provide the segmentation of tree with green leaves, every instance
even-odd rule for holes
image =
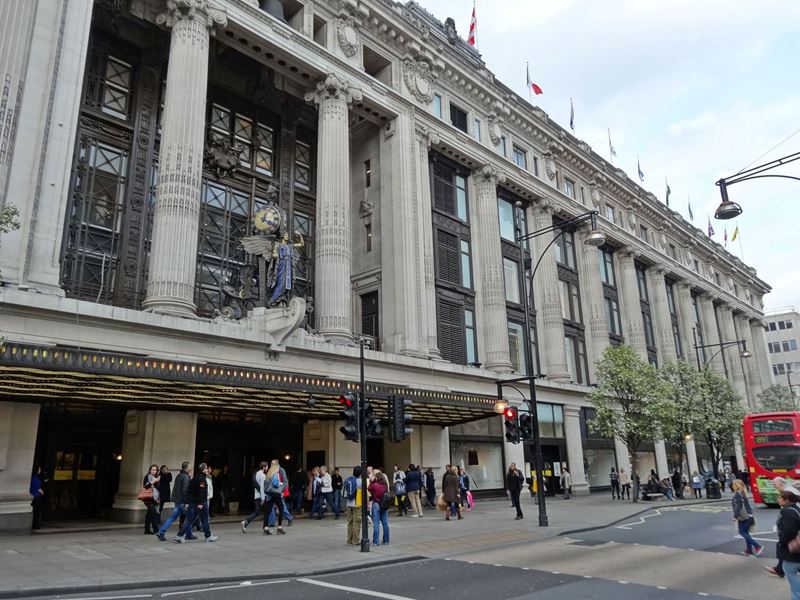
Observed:
[[[798,410],[798,403],[791,390],[788,386],[780,384],[774,384],[763,390],[757,397],[761,403],[757,412],[789,412]]]
[[[707,444],[711,452],[713,474],[715,478],[719,479],[719,467],[724,450],[732,446],[741,434],[742,428],[742,422],[745,412],[739,395],[728,380],[706,367],[701,373],[701,388],[695,408],[697,412],[699,424],[694,433]]]
[[[664,401],[661,405],[662,413],[662,433],[665,439],[679,452],[679,466],[681,473],[685,454],[685,442],[686,436],[694,433],[701,425],[696,408],[697,399],[701,393],[701,375],[695,368],[685,361],[680,360],[663,365],[658,371],[662,386],[662,397]]]
[[[9,231],[18,229],[20,226],[18,209],[10,203],[0,207],[0,234],[8,233]]]
[[[638,502],[638,455],[641,445],[660,437],[664,410],[660,380],[655,367],[642,360],[629,345],[608,346],[596,365],[597,388],[588,396],[596,411],[596,417],[590,423],[591,429],[607,437],[616,436],[625,444],[630,455],[632,467],[633,501]]]

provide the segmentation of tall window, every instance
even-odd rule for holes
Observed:
[[[567,365],[572,381],[581,384],[589,384],[586,353],[584,340],[568,336],[565,339],[565,348],[567,361]]]
[[[372,349],[376,350],[380,350],[379,337],[379,309],[378,292],[375,291],[360,295],[361,307],[361,334],[372,339]]]
[[[558,264],[567,267],[571,269],[575,269],[575,250],[574,233],[567,231],[562,234],[559,230],[555,235],[559,236],[555,243],[555,248],[556,260]]]
[[[506,298],[507,302],[511,302],[516,304],[520,304],[520,293],[519,284],[520,280],[518,266],[518,262],[509,258],[503,258],[504,275]]]
[[[473,136],[476,141],[481,142],[481,120],[477,117],[473,119]]]
[[[458,172],[454,167],[435,161],[433,168],[433,184],[434,208],[457,218],[464,222],[468,221],[467,194],[467,184],[465,175]]]
[[[467,112],[462,109],[451,102],[450,105],[450,121],[453,126],[467,134],[468,132],[468,119]]]
[[[565,177],[564,182],[564,193],[568,196],[574,199],[576,199],[575,182]]]
[[[508,333],[510,357],[513,372],[519,373],[527,375],[526,368],[526,361],[524,337],[524,325],[519,323],[508,321]]]
[[[452,362],[462,364],[468,364],[477,362],[477,354],[474,310],[454,302],[448,301],[440,298],[438,302],[438,334],[439,348],[443,358]]]
[[[471,266],[468,240],[459,239],[458,235],[441,229],[437,229],[437,276],[443,281],[461,286],[465,288],[472,288]]]
[[[220,104],[215,103],[211,105],[209,117],[209,137],[218,141],[226,141],[241,149],[239,160],[240,167],[251,168],[262,174],[271,175],[273,171],[274,135],[273,129],[266,124],[258,123],[249,116],[236,112]],[[300,167],[296,172],[296,180],[308,190],[310,183],[310,146],[298,142],[296,152],[296,159]]]
[[[636,269],[637,281],[638,285],[642,318],[649,361],[652,364],[656,364],[656,358],[657,354],[653,323],[646,276],[646,266],[636,263]]]
[[[674,283],[668,279],[665,282],[672,331],[676,354],[678,358],[683,358],[682,343],[679,322],[680,323],[675,296]]]
[[[573,231],[565,231],[555,240],[556,258],[562,308],[562,313],[565,335],[565,347],[567,355],[567,362],[573,381],[583,384],[588,383],[588,371],[585,347],[585,334],[580,301],[579,280],[579,274],[576,269],[575,246],[575,240]],[[558,226],[558,221],[554,219],[554,225]]]
[[[610,247],[605,246],[600,248],[598,252],[599,263],[601,280],[603,289],[605,314],[609,333],[609,337],[612,344],[620,344],[623,340],[623,336],[621,324],[620,311],[614,266],[613,252]]]
[[[704,339],[701,315],[698,296],[697,294],[692,293],[691,295],[692,309],[694,317],[694,323],[695,333],[697,340],[697,346],[702,346],[705,344]],[[699,351],[703,362],[707,360],[705,348],[700,348]]]
[[[436,117],[441,119],[443,117],[442,104],[442,96],[438,94],[434,94],[433,99],[433,113]]]
[[[512,161],[518,166],[523,169],[527,170],[527,152],[519,147],[513,144],[512,149]]]
[[[498,143],[496,147],[497,152],[502,156],[506,157],[508,153],[507,150],[507,139],[505,135],[501,135],[500,141]]]
[[[616,285],[615,280],[615,276],[613,260],[613,254],[609,249],[601,248],[598,252],[598,256],[600,264],[600,271],[601,281],[605,284],[613,287]]]

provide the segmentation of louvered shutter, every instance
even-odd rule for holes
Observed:
[[[434,163],[433,170],[433,185],[434,207],[439,210],[455,216],[455,198],[454,181],[455,173],[453,170],[438,163]]]
[[[466,352],[463,319],[463,309],[459,305],[440,300],[438,304],[438,325],[439,347],[442,358],[451,362],[463,364],[466,362]]]
[[[361,308],[362,314],[361,333],[366,336],[370,336],[375,339],[374,349],[378,350],[377,343],[379,331],[378,315],[379,317],[378,304],[378,291],[361,295]]]

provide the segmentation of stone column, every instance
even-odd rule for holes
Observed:
[[[0,532],[30,532],[32,525],[31,497],[29,492],[33,465],[39,419],[40,405],[35,403],[0,402]]]
[[[663,440],[656,440],[654,443],[655,456],[656,460],[656,468],[659,478],[663,478],[670,475],[668,464],[665,441]]]
[[[725,369],[719,346],[712,346],[720,343],[720,335],[716,318],[716,311],[713,302],[713,296],[707,293],[703,293],[698,299],[701,313],[702,325],[704,336],[704,345],[713,345],[706,349],[706,360],[715,354],[717,355],[708,362],[709,367],[721,375],[724,375]],[[701,366],[703,363],[703,356],[701,351]]]
[[[505,181],[505,175],[497,171],[490,165],[486,165],[473,174],[474,194],[471,194],[472,232],[471,240],[473,265],[475,274],[476,312],[482,323],[479,334],[483,341],[484,368],[502,372],[511,372],[509,349],[503,262],[499,232],[500,228],[497,201],[497,184]],[[520,294],[525,293],[524,286],[520,286]]]
[[[416,180],[419,202],[419,208],[418,225],[421,232],[423,241],[422,254],[423,259],[422,268],[418,270],[419,284],[423,299],[423,310],[421,314],[422,344],[429,357],[440,359],[440,352],[438,348],[438,335],[436,318],[437,310],[435,284],[435,271],[433,251],[432,203],[429,158],[429,150],[432,144],[439,144],[438,134],[419,124],[416,129],[416,139],[418,174]]]
[[[577,496],[589,495],[590,492],[585,473],[582,442],[581,436],[579,415],[581,410],[578,406],[563,405],[564,419],[564,424],[567,449],[568,466],[572,482],[572,493]]]
[[[753,348],[747,347],[753,355],[750,361],[755,361],[760,378],[760,387],[762,391],[772,384],[772,374],[765,336],[765,322],[760,319],[752,319],[750,322],[750,328],[753,344]]]
[[[316,229],[315,286],[315,308],[317,329],[328,339],[335,342],[349,342],[352,338],[351,311],[352,298],[351,285],[351,262],[349,108],[353,101],[359,101],[362,96],[360,91],[351,87],[333,74],[329,74],[325,79],[317,83],[315,89],[305,95],[306,101],[312,101],[318,106],[319,114],[318,123]]]
[[[602,282],[600,277],[597,248],[583,243],[592,229],[585,223],[578,231],[576,242],[576,249],[579,276],[580,280],[580,291],[585,329],[589,377],[588,383],[596,383],[595,364],[609,344],[609,330],[605,312]]]
[[[663,268],[653,267],[647,270],[648,282],[648,290],[650,295],[651,313],[653,319],[658,352],[659,365],[677,361],[677,354],[672,329],[672,320],[669,305]]]
[[[172,471],[178,471],[182,462],[187,461],[192,462],[193,475],[197,467],[194,463],[197,425],[197,413],[172,411],[138,410],[130,410],[126,415],[122,446],[122,461],[120,467],[119,489],[115,497],[110,516],[115,520],[132,523],[143,522],[144,504],[137,499],[138,492],[142,486],[143,478],[151,464],[166,464]]]
[[[227,25],[226,13],[208,7],[206,0],[173,0],[157,18],[158,23],[172,29],[167,77],[154,219],[147,294],[142,307],[148,310],[192,317],[196,310],[194,300],[198,237],[201,200],[209,46],[210,35]]]
[[[684,359],[692,365],[696,365],[696,355],[694,347],[694,340],[693,331],[696,322],[692,303],[691,288],[689,282],[683,281],[675,285],[677,309],[679,316],[681,332],[681,339]]]
[[[638,287],[637,277],[634,260],[638,254],[629,247],[615,253],[618,259],[619,282],[621,289],[620,299],[622,315],[622,323],[626,343],[633,348],[642,360],[648,362],[648,355]]]
[[[687,476],[687,480],[691,480],[690,475],[696,471],[699,472],[699,469],[697,455],[694,437],[692,437],[685,442],[686,449],[687,463],[689,472]]]
[[[742,398],[742,403],[745,408],[752,407],[744,377],[742,361],[752,359],[744,359],[740,358],[741,348],[738,344],[733,344],[724,350],[730,380],[733,385]],[[719,307],[720,325],[723,338],[721,341],[726,343],[740,340],[736,333],[733,320],[732,308],[726,304]]]
[[[749,394],[750,401],[754,408],[758,403],[758,394],[762,392],[760,373],[758,366],[758,360],[754,349],[754,345],[748,316],[741,314],[734,315],[734,324],[737,336],[737,339],[742,339],[746,342],[747,348],[753,355],[751,358],[743,361],[744,375]]]
[[[567,367],[565,345],[565,340],[557,265],[552,247],[546,249],[552,238],[542,235],[531,240],[532,261],[534,266],[546,250],[550,254],[541,260],[533,282],[533,303],[536,309],[537,334],[541,368],[549,380],[568,381],[572,378]],[[528,222],[530,232],[553,226],[553,205],[544,198],[531,205]]]

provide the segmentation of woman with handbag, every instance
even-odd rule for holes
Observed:
[[[800,549],[800,540],[798,536],[800,532],[800,510],[796,505],[797,498],[792,492],[784,490],[780,494],[778,500],[781,510],[777,526],[778,533],[777,556],[783,563],[782,567],[790,586],[791,600],[800,600]]]
[[[458,520],[462,520],[461,509],[461,501],[459,479],[457,466],[452,466],[443,474],[442,485],[443,497],[450,509],[445,512],[447,521],[449,521],[451,516],[451,512],[455,512]]]
[[[154,534],[158,532],[160,527],[160,516],[158,510],[160,499],[158,488],[158,484],[160,480],[158,465],[152,464],[149,469],[143,480],[143,488],[138,497],[141,499],[147,508],[145,519],[145,523],[144,534]]]
[[[763,551],[763,546],[759,544],[752,537],[749,532],[755,523],[752,510],[747,497],[747,492],[744,483],[737,478],[733,483],[734,494],[732,499],[733,519],[737,524],[739,535],[746,541],[746,550],[741,553],[746,556],[760,556]]]
[[[379,546],[380,531],[382,527],[382,541],[383,545],[389,545],[390,541],[390,536],[388,518],[388,513],[390,505],[390,497],[388,483],[386,479],[380,470],[374,469],[372,479],[368,486],[368,491],[372,499],[370,510],[372,514],[373,530],[373,546]]]

